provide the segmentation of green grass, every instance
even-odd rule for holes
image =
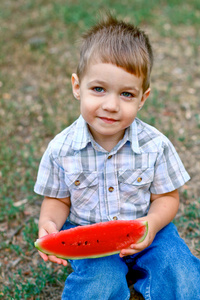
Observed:
[[[44,262],[38,266],[37,272],[34,268],[27,268],[28,271],[25,272],[25,274],[29,273],[30,277],[26,279],[26,275],[25,277],[21,269],[18,269],[17,273],[13,274],[13,277],[9,279],[11,283],[9,287],[5,285],[1,294],[6,295],[6,299],[10,300],[31,299],[40,299],[40,293],[45,290],[46,286],[50,285],[54,286],[59,285],[59,282],[64,282],[67,274],[62,268],[60,272],[56,272],[52,269],[47,267],[47,266]]]
[[[199,210],[200,204],[200,198],[197,199],[197,200],[191,203],[186,207],[184,211],[184,215],[183,215],[179,217],[174,220],[174,224],[180,229],[187,231],[185,238],[191,241],[192,239],[196,249],[200,254],[200,242],[199,237],[200,225],[198,220],[200,219],[200,208]],[[185,192],[185,196],[187,199],[187,192]]]
[[[70,79],[71,73],[76,70],[76,64],[78,56],[78,40],[81,34],[93,24],[100,14],[104,15],[106,10],[110,10],[121,19],[132,22],[153,34],[153,39],[157,42],[154,50],[159,52],[159,47],[167,47],[167,43],[163,46],[161,42],[165,39],[174,41],[170,50],[176,45],[183,43],[183,51],[187,45],[198,63],[200,39],[199,29],[200,19],[200,0],[183,1],[179,0],[162,1],[154,0],[125,0],[75,1],[22,0],[1,1],[0,6],[0,134],[0,178],[1,182],[0,191],[0,221],[6,229],[1,232],[2,239],[1,248],[9,257],[7,264],[21,257],[20,262],[14,267],[7,268],[3,261],[2,266],[6,268],[6,280],[1,282],[0,275],[0,298],[7,299],[48,299],[56,299],[56,294],[60,295],[63,286],[59,282],[63,283],[67,272],[66,268],[59,267],[35,261],[37,256],[33,246],[34,241],[37,237],[37,223],[41,198],[33,193],[33,188],[37,173],[38,166],[41,156],[52,137],[74,121],[79,114],[79,103],[74,100],[71,92]],[[142,119],[152,125],[156,126],[175,142],[178,147],[192,145],[187,132],[182,135],[176,132],[175,117],[170,118],[166,113],[176,113],[176,108],[181,98],[175,92],[176,83],[168,76],[155,74],[156,80],[163,76],[161,84],[154,84],[150,99],[140,113]],[[180,229],[189,228],[186,235],[186,239],[193,239],[198,249],[197,236],[200,231],[197,227],[199,200],[195,198],[195,204],[191,203],[185,208],[184,215],[176,219],[176,224]],[[200,115],[196,110],[194,120],[194,130],[200,130]],[[194,76],[189,68],[186,82],[189,86],[193,84]],[[190,57],[184,57],[183,53],[178,53],[178,57],[183,57],[189,67],[193,61]],[[27,198],[25,205],[15,206],[15,203]],[[191,198],[191,193],[182,192],[183,198]],[[16,234],[9,236],[11,230],[19,229]],[[164,62],[171,53],[162,57]],[[189,29],[192,34],[185,34]],[[165,90],[162,85],[164,81]]]
[[[133,18],[134,22],[140,24],[143,22],[147,23],[153,20],[156,25],[162,22],[163,19],[172,24],[175,25],[185,24],[190,25],[195,25],[199,24],[200,17],[199,14],[200,6],[198,1],[163,1],[154,0],[148,1],[134,1],[126,0],[122,2],[120,1],[114,1],[110,0],[106,1],[98,1],[98,3],[90,3],[92,2],[87,0],[83,2],[81,1],[70,1],[66,4],[61,6],[60,3],[54,4],[55,11],[57,15],[62,17],[66,23],[72,26],[76,26],[80,23],[86,26],[91,25],[90,23],[91,15],[93,15],[99,11],[104,11],[104,8],[114,10],[116,11],[116,13],[122,16],[128,16]]]

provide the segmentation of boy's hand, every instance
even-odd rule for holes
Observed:
[[[134,244],[130,245],[130,247],[126,249],[122,249],[120,253],[120,257],[131,255],[135,254],[143,250],[149,246],[153,241],[158,231],[159,231],[165,226],[171,222],[175,216],[178,210],[179,204],[179,196],[177,188],[176,190],[167,193],[161,194],[151,194],[151,204],[147,216],[139,219],[138,220],[148,221],[148,233],[144,241],[138,244]]]
[[[49,234],[58,232],[57,228],[55,223],[51,221],[48,221],[39,228],[39,238],[43,237],[44,236]],[[55,263],[62,264],[64,265],[62,266],[67,266],[67,261],[65,260],[52,255],[45,255],[47,254],[40,252],[42,251],[38,251],[41,257],[44,261],[48,261],[48,260]]]
[[[144,217],[137,220],[144,221],[148,221],[148,233],[145,239],[141,243],[135,244],[131,244],[128,248],[124,249],[122,249],[120,253],[120,257],[128,256],[129,255],[133,255],[139,252],[140,252],[149,246],[153,241],[157,232],[156,229],[153,224],[152,225],[148,217]]]

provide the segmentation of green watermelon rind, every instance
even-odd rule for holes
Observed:
[[[55,253],[49,252],[45,250],[45,251],[41,248],[39,244],[40,240],[41,239],[37,239],[34,245],[39,251],[47,255],[52,255],[62,259],[72,260],[87,259],[97,258],[109,256],[114,255],[120,253],[122,249],[117,251],[104,253],[102,254],[86,256],[80,256],[76,257],[68,256],[67,257],[56,255]],[[146,237],[148,233],[148,222],[146,221],[141,221],[146,228],[144,235],[141,238],[137,243],[138,244],[142,242],[143,242]]]
[[[144,241],[148,233],[148,222],[147,221],[143,221],[144,226],[145,224],[146,230],[144,234],[141,238],[137,243],[138,244]]]

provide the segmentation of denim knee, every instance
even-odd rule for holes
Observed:
[[[132,269],[139,275],[134,287],[138,291],[142,293],[145,299],[149,299],[153,300],[162,299],[195,300],[200,299],[200,260],[194,256],[193,256],[185,242],[180,237],[174,224],[170,224],[158,233],[153,243],[146,249],[140,253],[132,257],[132,262],[129,258],[128,264],[132,263]]]
[[[109,300],[113,299],[120,300],[125,300],[130,298],[130,292],[127,285],[126,276],[128,268],[121,258],[117,254],[112,256],[95,259],[73,260],[71,264],[74,271],[68,277],[66,281],[64,290],[62,300],[88,299],[103,300]]]

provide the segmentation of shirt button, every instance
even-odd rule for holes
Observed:
[[[139,176],[137,179],[137,182],[141,182],[142,180],[141,176],[140,178]]]
[[[77,180],[73,183],[77,186],[80,185],[80,181],[78,180]]]
[[[113,220],[118,220],[117,216],[115,216],[114,215]]]
[[[109,192],[113,192],[114,190],[114,188],[112,187],[110,187],[108,188]]]
[[[110,155],[109,154],[108,159],[111,159],[112,157],[112,155]]]

